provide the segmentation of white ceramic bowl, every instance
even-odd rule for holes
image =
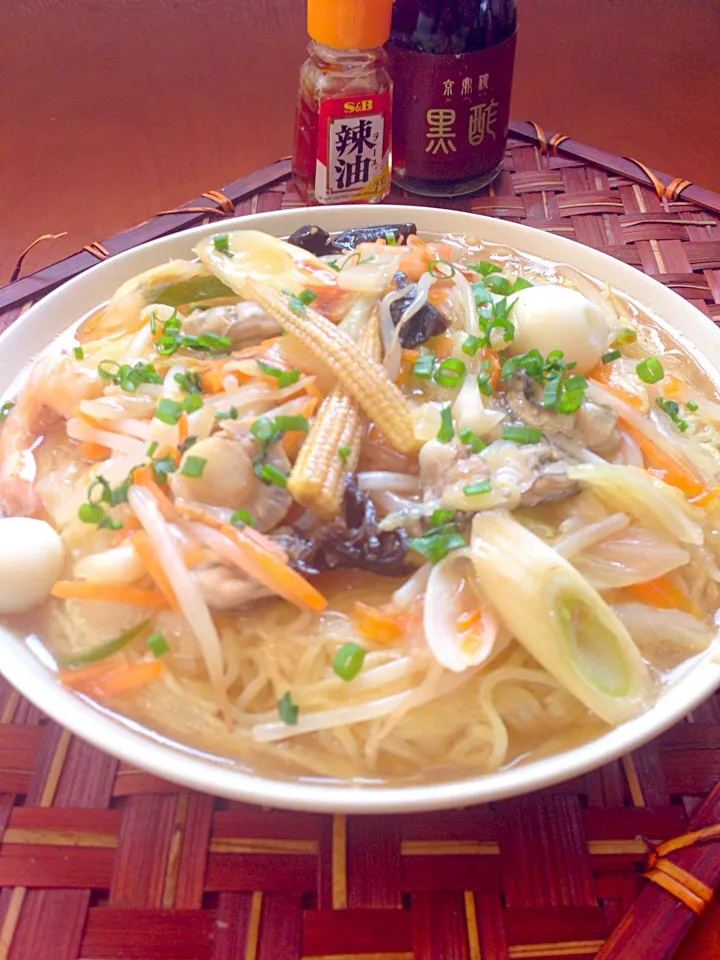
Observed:
[[[95,746],[159,776],[202,791],[266,805],[315,811],[379,813],[457,807],[533,791],[591,770],[639,746],[682,718],[720,685],[720,666],[709,654],[694,664],[645,714],[578,748],[501,772],[427,786],[377,787],[330,785],[275,779],[245,773],[232,763],[154,738],[140,726],[111,714],[61,685],[19,635],[0,627],[0,668],[7,679],[49,716]],[[617,289],[644,304],[694,354],[716,384],[720,385],[720,331],[684,299],[635,269],[590,248],[556,236],[508,222],[453,211],[398,206],[301,209],[256,215],[223,222],[221,229],[254,228],[284,237],[305,223],[314,222],[333,232],[355,226],[414,221],[420,232],[466,234],[515,247],[524,252],[574,266],[591,275],[608,281]],[[27,362],[78,318],[109,297],[121,283],[145,269],[175,257],[187,257],[199,239],[221,228],[215,223],[154,241],[108,260],[60,288],[27,312],[0,338],[0,395],[12,395],[13,383]]]

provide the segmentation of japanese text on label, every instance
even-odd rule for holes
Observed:
[[[342,191],[366,184],[381,172],[383,163],[382,150],[383,116],[379,115],[370,115],[359,118],[335,120],[331,125],[331,135],[330,162],[335,190]]]

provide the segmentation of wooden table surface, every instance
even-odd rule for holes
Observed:
[[[302,0],[0,0],[0,171],[0,283],[6,281],[17,254],[41,233],[68,231],[67,237],[40,247],[28,257],[27,270],[35,268],[235,178],[291,152],[297,74],[306,43]],[[720,38],[720,4],[711,0],[520,0],[521,23],[512,114],[619,154],[637,157],[652,167],[720,191],[720,69],[711,37]]]
[[[67,237],[35,249],[26,263],[30,270],[115,232],[290,153],[297,75],[305,50],[304,2],[297,0],[0,0],[0,282],[6,282],[18,252],[41,233],[67,231]],[[720,75],[716,42],[720,34],[720,4],[711,0],[520,0],[521,23],[512,114],[619,154],[637,157],[652,167],[720,191]],[[718,955],[719,909],[711,909],[682,955],[687,960]]]

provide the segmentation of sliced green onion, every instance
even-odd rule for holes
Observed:
[[[292,370],[282,371],[277,378],[278,387],[283,388],[291,385],[298,381],[300,377],[300,371],[296,369]]]
[[[485,280],[485,284],[488,290],[497,295],[506,296],[512,292],[513,286],[508,279],[500,273],[494,273],[486,276]]]
[[[637,335],[636,331],[628,327],[626,327],[616,330],[612,343],[613,347],[616,344],[627,344],[634,343],[637,339]]]
[[[362,668],[366,654],[365,649],[360,645],[352,642],[345,644],[339,648],[333,660],[332,667],[336,675],[342,679],[349,682],[356,677]]]
[[[684,432],[688,429],[689,425],[685,420],[680,417],[680,409],[678,403],[674,401],[661,398],[657,398],[656,403],[660,409],[666,413],[675,424],[680,432]]]
[[[173,459],[169,456],[165,456],[156,460],[152,461],[151,466],[153,477],[156,483],[161,486],[166,485],[168,475],[177,471],[177,465]]]
[[[283,432],[290,431],[307,432],[309,428],[308,420],[305,416],[299,415],[279,415],[273,419],[276,429]]]
[[[146,619],[125,631],[115,638],[91,650],[72,655],[58,660],[61,667],[77,667],[103,660],[117,652],[127,645],[145,630],[150,621]]]
[[[229,410],[225,412],[218,412],[215,417],[216,420],[238,420],[239,412],[237,408],[232,405]]]
[[[662,364],[656,357],[649,357],[639,362],[636,366],[636,372],[639,378],[644,382],[648,384],[655,384],[664,378],[664,369]]]
[[[78,510],[78,518],[84,523],[97,525],[102,522],[106,515],[104,508],[97,503],[83,503]]]
[[[429,379],[432,375],[436,358],[433,353],[427,353],[420,356],[415,362],[413,370],[415,376],[422,379]]]
[[[467,264],[468,268],[475,272],[480,274],[484,277],[497,273],[501,273],[501,269],[498,265],[494,264],[489,261],[481,261],[474,264]]]
[[[352,452],[351,446],[344,445],[339,447],[337,451],[338,455],[343,462],[347,462]]]
[[[174,374],[174,379],[186,393],[203,394],[203,389],[200,376],[194,372],[178,372]]]
[[[444,259],[433,259],[428,265],[427,270],[435,279],[450,279],[454,278],[456,274],[456,270],[452,263]]]
[[[455,515],[454,510],[443,508],[436,508],[430,516],[429,519],[429,523],[431,527],[438,527],[454,521]]]
[[[385,238],[387,245],[392,246],[397,245],[397,239],[394,233],[388,230],[385,234]]]
[[[153,457],[159,446],[159,441],[153,441],[147,449],[146,453],[149,458]]]
[[[275,439],[277,433],[274,421],[269,417],[264,415],[257,418],[250,426],[250,433],[263,444],[268,444]]]
[[[140,361],[134,365],[126,364],[121,365],[115,361],[109,360],[102,360],[98,366],[98,375],[103,379],[112,382],[126,392],[135,392],[141,384],[159,384],[163,383],[163,378],[151,363]]]
[[[278,387],[282,388],[290,385],[296,382],[300,376],[300,370],[283,370],[258,359],[256,362],[261,371],[266,375],[271,377],[277,380]]]
[[[458,437],[462,443],[469,445],[473,453],[480,453],[487,445],[480,436],[475,433],[469,428],[465,427],[458,432]]]
[[[502,439],[508,440],[520,444],[532,444],[540,442],[542,438],[542,433],[541,428],[525,426],[505,426],[502,432]]]
[[[0,406],[0,422],[4,421],[15,406],[15,403],[11,401],[7,401]]]
[[[604,354],[601,358],[602,364],[608,364],[621,357],[621,351],[618,349],[614,349]]]
[[[199,438],[195,436],[189,435],[183,442],[179,444],[177,449],[182,456],[193,446],[198,442]]]
[[[169,425],[177,425],[184,411],[182,404],[170,398],[163,398],[159,402],[155,412],[155,418]]]
[[[466,373],[466,367],[463,361],[454,357],[450,357],[443,360],[436,370],[433,376],[434,381],[441,386],[453,388],[459,385]]]
[[[487,493],[491,491],[492,487],[491,481],[487,479],[479,481],[463,486],[463,493],[467,496],[473,496]]]
[[[434,564],[445,558],[451,550],[467,546],[464,539],[458,532],[440,533],[431,533],[423,537],[409,539],[409,547],[429,561]]]
[[[184,460],[181,470],[181,474],[186,477],[193,478],[201,478],[208,460],[204,458],[193,456],[187,456]]]
[[[443,443],[449,443],[453,438],[455,433],[452,416],[452,412],[450,406],[446,406],[441,411],[441,425],[436,438]]]
[[[117,374],[113,371],[119,371],[121,366],[117,361],[105,359],[98,364],[97,371],[101,379],[112,381],[115,380]]]
[[[269,463],[255,464],[254,471],[257,477],[267,484],[278,486],[283,488],[287,486],[288,477],[284,472],[274,465]]]
[[[123,523],[110,517],[107,514],[97,525],[99,529],[107,529],[115,531],[123,528]]]
[[[287,306],[295,313],[302,316],[306,316],[306,307],[317,299],[317,295],[308,290],[304,290],[296,295],[291,295]],[[284,291],[286,294],[290,291]]]
[[[479,392],[485,396],[491,396],[493,393],[493,389],[490,375],[484,373],[477,376],[477,383]]]
[[[286,725],[294,726],[298,724],[299,707],[293,703],[290,692],[288,690],[277,703],[278,710],[280,718]]]
[[[588,386],[588,382],[583,375],[578,374],[567,378],[562,383],[563,391],[557,407],[559,412],[565,414],[570,414],[580,409],[584,400],[585,392]]]
[[[692,400],[688,400],[685,405],[689,411],[694,412],[698,410],[698,404]]]
[[[247,510],[241,509],[237,509],[232,515],[230,519],[230,524],[241,529],[246,526],[253,527],[254,523],[252,516]]]
[[[84,359],[85,354],[84,353],[84,349],[80,346],[73,348],[73,353],[76,359],[80,360]]]
[[[480,348],[483,347],[484,343],[483,339],[474,335],[468,335],[460,347],[464,353],[470,356],[475,356]]]
[[[168,653],[170,648],[163,633],[158,631],[151,634],[146,641],[148,647],[152,653],[157,659]]]
[[[183,411],[189,414],[201,409],[204,406],[202,397],[196,393],[190,393],[183,399],[182,403]]]
[[[215,251],[223,253],[232,258],[234,256],[229,249],[229,238],[228,234],[218,234],[213,237],[213,243]]]

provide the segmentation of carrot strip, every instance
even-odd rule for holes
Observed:
[[[144,686],[160,675],[165,669],[164,665],[159,659],[148,661],[142,661],[128,666],[120,670],[113,671],[103,678],[99,678],[92,684],[93,692],[102,695],[110,696],[120,694]]]
[[[218,531],[222,531],[226,525],[211,513],[201,507],[188,503],[178,503],[177,508],[179,513],[186,518],[200,522]],[[258,547],[269,553],[273,553],[280,562],[287,563],[288,556],[279,546],[261,533],[248,526],[244,528],[246,536],[252,539]]]
[[[82,441],[79,446],[78,451],[81,456],[86,459],[95,462],[106,460],[111,456],[112,452],[108,447],[93,441]]]
[[[134,534],[138,530],[142,528],[137,518],[131,513],[123,522],[123,526],[120,530],[116,531],[118,543],[123,541]]]
[[[77,417],[88,425],[96,429],[104,431],[112,430],[112,428],[107,426],[106,423],[88,414],[78,407],[75,412]]]
[[[249,568],[257,580],[277,595],[299,607],[314,613],[321,613],[327,608],[327,600],[318,590],[284,561],[279,560],[274,550],[270,552],[259,546],[255,539],[248,534],[248,528],[240,529],[224,526],[220,531],[240,549],[248,563]]]
[[[188,439],[189,433],[188,415],[184,412],[180,417],[178,423],[178,439],[179,445],[184,443]]]
[[[404,631],[396,615],[357,600],[354,607],[355,618],[360,632],[365,636],[380,643],[388,643],[401,637]]]
[[[144,531],[140,531],[132,537],[131,542],[134,549],[140,558],[148,573],[160,592],[164,595],[170,606],[176,612],[180,612],[175,592],[167,575]]]
[[[161,489],[154,480],[151,467],[148,464],[135,469],[133,473],[133,483],[144,487],[152,493],[164,518],[171,520],[176,517],[176,512],[174,504],[172,502]]]
[[[93,583],[85,581],[61,581],[54,583],[51,592],[52,596],[59,599],[93,600],[105,602],[166,609],[168,605],[166,598],[158,591],[142,589],[121,584],[105,583]]]
[[[702,615],[702,613],[694,602],[679,588],[675,586],[667,574],[656,579],[624,587],[625,591],[633,599],[641,603],[663,609],[680,609],[695,615]]]
[[[485,346],[480,353],[481,363],[489,362],[491,371],[489,383],[494,390],[499,387],[501,374],[502,364],[497,352]]]
[[[63,668],[59,670],[57,675],[63,684],[74,687],[83,687],[115,671],[124,667],[124,662],[121,658],[89,664],[78,668]]]
[[[205,561],[205,552],[202,547],[194,546],[185,549],[183,552],[183,559],[186,567],[190,569],[199,565]]]
[[[438,359],[444,359],[451,355],[455,344],[453,336],[440,335],[429,340],[428,343]]]
[[[224,392],[224,388],[223,375],[220,369],[216,368],[207,371],[201,374],[201,384],[204,393],[211,394],[216,394]]]
[[[703,484],[696,475],[683,465],[667,454],[655,444],[641,431],[621,417],[624,428],[633,438],[639,447],[649,467],[661,473],[661,478],[667,483],[679,489],[689,498],[695,498],[708,492]]]
[[[647,412],[647,403],[640,395],[627,390],[615,383],[611,382],[610,378],[612,374],[611,364],[603,364],[601,363],[592,370],[588,376],[590,383],[596,382],[603,388],[642,413]]]
[[[686,390],[687,384],[672,374],[666,374],[661,384],[663,396],[668,397],[676,395]]]
[[[302,431],[287,431],[283,435],[281,442],[284,452],[290,457],[297,453],[308,434]],[[298,414],[307,418],[313,414],[318,403],[317,397],[310,397],[302,403],[298,410]]]
[[[313,376],[308,378],[308,381],[305,385],[305,390],[309,396],[319,401],[325,398],[321,390],[317,386],[316,381],[316,377]]]

